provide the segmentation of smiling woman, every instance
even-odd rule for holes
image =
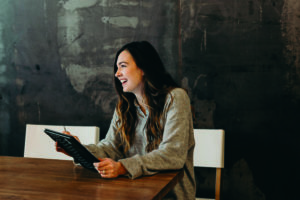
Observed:
[[[186,92],[178,86],[166,70],[157,52],[149,42],[144,41],[140,42],[133,42],[125,45],[116,54],[114,65],[114,81],[116,90],[119,98],[106,138],[102,140],[96,145],[93,144],[85,146],[101,161],[93,164],[103,178],[114,178],[121,175],[125,175],[133,179],[140,176],[157,174],[159,171],[182,169],[184,170],[184,177],[166,197],[166,199],[185,199],[183,200],[195,199],[195,184],[193,162],[193,155],[195,143],[194,140],[192,116],[190,106],[190,100]]]
[[[138,101],[141,101],[143,98],[143,75],[144,75],[143,71],[139,68],[137,66],[133,58],[129,52],[125,50],[121,52],[118,58],[117,63],[117,69],[118,69],[115,75],[120,81],[122,83],[123,91],[126,92],[130,92],[134,93],[137,98]]]

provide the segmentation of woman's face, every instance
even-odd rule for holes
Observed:
[[[121,83],[123,88],[123,92],[131,92],[135,94],[137,96],[142,96],[143,92],[143,85],[144,87],[143,78],[144,72],[139,68],[137,66],[133,58],[129,52],[125,50],[119,54],[117,61],[117,73],[116,71],[115,76],[119,79]]]

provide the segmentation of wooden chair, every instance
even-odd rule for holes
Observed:
[[[194,129],[195,144],[194,157],[194,167],[203,167],[216,168],[215,194],[215,200],[220,200],[221,176],[221,168],[224,168],[224,152],[225,134],[224,130],[220,129]],[[196,200],[201,200],[206,198],[196,198]]]
[[[72,160],[72,158],[56,151],[54,142],[48,135],[43,132],[45,128],[54,130],[60,132],[64,131],[64,126],[51,125],[47,125],[27,124],[26,127],[25,148],[24,149],[24,157],[45,158],[51,159]],[[99,135],[100,129],[94,126],[65,126],[66,130],[70,132],[73,135],[77,136],[83,144],[94,144],[98,143],[99,139]]]

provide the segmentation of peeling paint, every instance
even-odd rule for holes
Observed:
[[[108,7],[109,5],[108,0],[98,0],[101,1],[97,4],[100,6],[104,7]]]
[[[6,141],[7,138],[11,138],[11,126],[13,119],[11,112],[12,103],[13,95],[12,97],[13,91],[13,85],[10,89],[10,82],[12,83],[14,81],[11,81],[12,74],[9,74],[8,71],[10,70],[7,62],[9,60],[8,57],[10,56],[7,50],[7,41],[11,41],[13,38],[13,33],[9,33],[12,37],[8,37],[3,33],[10,26],[7,24],[13,23],[10,13],[11,11],[12,5],[10,5],[11,1],[9,0],[2,0],[0,10],[0,155],[6,155],[2,153],[8,152],[7,150],[10,146]],[[13,123],[14,127],[19,125],[17,123]]]
[[[137,1],[132,1],[122,0],[118,3],[121,5],[128,6],[138,6],[139,4],[139,2]]]
[[[7,68],[7,66],[5,65],[0,65],[0,74],[2,74],[6,72]]]
[[[69,58],[71,56],[77,57],[83,50],[82,49],[77,38],[81,35],[80,28],[80,16],[76,8],[83,8],[92,5],[93,1],[83,1],[86,3],[81,4],[82,1],[73,0],[63,4],[62,8],[59,13],[58,20],[58,42],[60,47],[59,52],[61,56],[61,65],[62,69],[66,70],[66,73],[69,78],[71,83],[76,91],[82,92],[84,88],[84,84],[86,83],[86,79],[92,75],[87,72],[88,69],[84,70],[84,68],[80,66],[75,63],[70,63]],[[77,74],[77,72],[81,72]],[[83,75],[83,77],[80,76]]]
[[[3,38],[2,34],[4,29],[3,30],[3,25],[0,21],[0,63],[5,56],[4,47],[2,39]]]
[[[103,74],[103,71],[98,68],[89,68],[76,64],[69,64],[66,68],[65,66],[67,76],[70,78],[70,81],[76,91],[80,93],[84,91],[85,85],[91,78],[96,76],[102,72]],[[111,71],[111,68],[110,69]]]
[[[147,27],[150,26],[151,21],[149,20],[141,20],[140,22],[143,27]]]
[[[100,2],[98,4],[99,6],[106,7],[124,6],[131,6],[129,7],[140,6],[149,8],[153,7],[153,3],[151,2],[139,1],[135,1],[119,0],[109,0],[111,1],[105,0],[100,0]]]
[[[117,38],[115,39],[114,39],[109,42],[107,42],[103,43],[103,45],[102,49],[105,50],[113,50],[121,48],[126,42],[126,39],[122,38]],[[113,59],[115,55],[116,54],[113,54]]]
[[[66,50],[70,53],[78,54],[81,50],[79,45],[76,41],[75,39],[80,35],[79,22],[80,24],[80,17],[77,11],[72,12],[68,11],[61,13],[58,19],[58,23],[59,33],[58,31],[59,37],[59,41],[58,41],[60,46],[67,49],[62,49],[62,51],[66,51]]]
[[[98,1],[96,0],[83,0],[85,1],[79,0],[71,0],[67,1],[64,5],[63,3],[63,7],[67,10],[73,11],[77,9],[83,8],[87,8],[92,6],[96,4],[97,4]]]
[[[5,56],[4,43],[4,42],[2,38],[3,38],[3,33],[4,27],[3,29],[3,25],[0,21],[0,63],[2,63],[4,58],[5,58],[6,54]],[[7,79],[3,74],[5,73],[7,69],[6,65],[2,64],[1,66],[0,64],[0,86],[6,84],[8,80]]]
[[[1,77],[0,78],[0,86],[5,85],[8,81],[9,80],[5,77],[3,76]]]
[[[137,17],[131,17],[123,16],[113,17],[105,16],[101,18],[101,21],[106,24],[111,24],[119,27],[126,28],[124,27],[132,28],[136,28],[138,24],[139,20]]]

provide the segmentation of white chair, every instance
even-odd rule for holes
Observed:
[[[216,168],[215,194],[215,200],[220,200],[221,175],[221,168],[224,168],[224,152],[225,138],[225,134],[224,130],[220,129],[194,129],[195,144],[194,155],[194,167],[203,167]],[[196,200],[201,200],[205,198],[196,198]]]
[[[99,139],[99,135],[100,129],[94,126],[65,126],[51,125],[47,125],[27,124],[26,127],[25,148],[24,149],[24,157],[42,158],[55,159],[68,160],[72,160],[72,158],[61,153],[55,150],[55,143],[45,132],[44,134],[44,129],[51,129],[60,132],[64,131],[64,127],[73,135],[77,136],[81,142],[81,143],[86,144],[94,144],[98,143]]]

